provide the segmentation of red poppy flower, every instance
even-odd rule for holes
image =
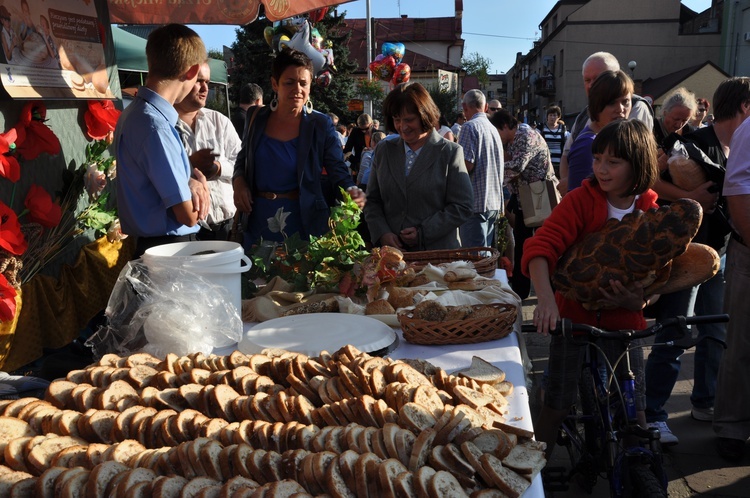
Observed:
[[[8,132],[0,134],[0,176],[4,177],[14,183],[20,179],[20,166],[16,158],[10,155],[11,150],[11,146],[17,142],[17,131],[12,127]]]
[[[16,302],[15,298],[17,293],[15,289],[11,286],[4,275],[0,273],[0,322],[10,321],[14,318],[16,311]]]
[[[23,108],[19,122],[15,127],[19,138],[18,142],[17,153],[26,160],[32,160],[38,157],[40,154],[45,152],[51,155],[59,154],[61,150],[61,146],[59,140],[49,127],[44,124],[46,117],[46,108],[42,102],[36,101],[29,101]]]
[[[24,253],[28,247],[28,243],[21,231],[21,227],[15,212],[2,202],[0,202],[0,247],[12,254],[16,255],[20,255]]]
[[[32,185],[24,201],[25,207],[29,210],[28,217],[30,221],[37,223],[47,228],[51,228],[57,226],[61,220],[62,212],[61,208],[58,204],[54,203],[49,193],[43,188],[37,185]]]
[[[101,140],[106,138],[114,129],[121,113],[114,105],[112,101],[106,100],[88,100],[88,109],[84,117],[87,127],[87,133],[89,137],[95,140]]]

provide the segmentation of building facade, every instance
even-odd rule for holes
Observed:
[[[575,116],[587,103],[582,83],[581,67],[584,60],[595,51],[606,51],[615,55],[624,71],[628,71],[636,82],[636,92],[640,81],[672,73],[707,62],[719,65],[721,56],[723,0],[714,0],[712,7],[703,13],[696,13],[681,4],[680,0],[632,0],[624,4],[618,0],[560,0],[540,23],[541,37],[527,54],[518,53],[515,64],[508,74],[512,112],[528,122],[541,121],[549,105],[560,105],[565,118]]]

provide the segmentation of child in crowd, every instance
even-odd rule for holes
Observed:
[[[383,139],[385,138],[385,132],[377,131],[372,134],[370,147],[366,148],[363,152],[360,164],[360,168],[357,179],[357,184],[362,190],[366,190],[366,187],[369,180],[375,146]]]
[[[539,332],[545,334],[554,329],[561,318],[567,318],[576,323],[583,323],[610,330],[629,329],[642,329],[646,327],[642,310],[653,296],[643,296],[643,289],[638,284],[628,289],[619,281],[610,281],[611,291],[602,290],[606,303],[615,308],[595,311],[586,310],[581,303],[566,298],[552,290],[550,277],[563,253],[587,234],[599,231],[610,217],[619,219],[636,209],[644,211],[656,207],[656,193],[651,189],[658,176],[656,145],[651,131],[642,122],[628,120],[613,122],[604,127],[595,138],[592,148],[594,156],[593,175],[583,182],[582,187],[571,191],[553,211],[548,219],[523,246],[522,269],[532,280],[539,302],[534,312],[533,321]],[[536,438],[546,443],[549,456],[555,443],[559,427],[577,397],[582,346],[561,336],[552,336],[550,345],[549,376],[543,407],[536,424]],[[631,352],[631,366],[636,378],[636,404],[639,422],[645,427],[645,408],[643,352],[637,348]]]

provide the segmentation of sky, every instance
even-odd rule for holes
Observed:
[[[465,41],[464,56],[477,52],[491,61],[490,73],[505,73],[513,66],[517,52],[527,53],[532,47],[534,41],[540,37],[539,24],[555,4],[557,0],[463,0],[463,8],[462,37]],[[455,17],[455,0],[370,0],[370,13],[372,18],[393,18],[405,15],[414,18],[441,17]],[[191,25],[203,39],[209,49],[221,50],[223,45],[230,46],[236,40],[235,26],[203,25]],[[366,0],[355,0],[338,6],[339,13],[346,11],[346,17],[350,19],[366,18]],[[683,0],[683,4],[697,12],[701,12],[710,7],[711,0]],[[392,40],[406,42],[409,40]]]

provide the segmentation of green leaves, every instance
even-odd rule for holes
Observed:
[[[350,280],[355,277],[354,273],[355,265],[370,254],[364,248],[364,242],[357,229],[360,222],[361,210],[346,192],[342,189],[343,202],[331,209],[329,221],[329,232],[319,237],[311,236],[306,242],[296,233],[288,237],[284,233],[285,221],[289,214],[280,209],[274,217],[268,219],[270,230],[285,235],[284,242],[277,248],[272,248],[273,254],[267,255],[269,248],[268,244],[260,244],[254,251],[253,260],[259,269],[265,270],[267,276],[280,276],[285,280],[294,284],[297,290],[337,290],[341,280],[348,275]]]

